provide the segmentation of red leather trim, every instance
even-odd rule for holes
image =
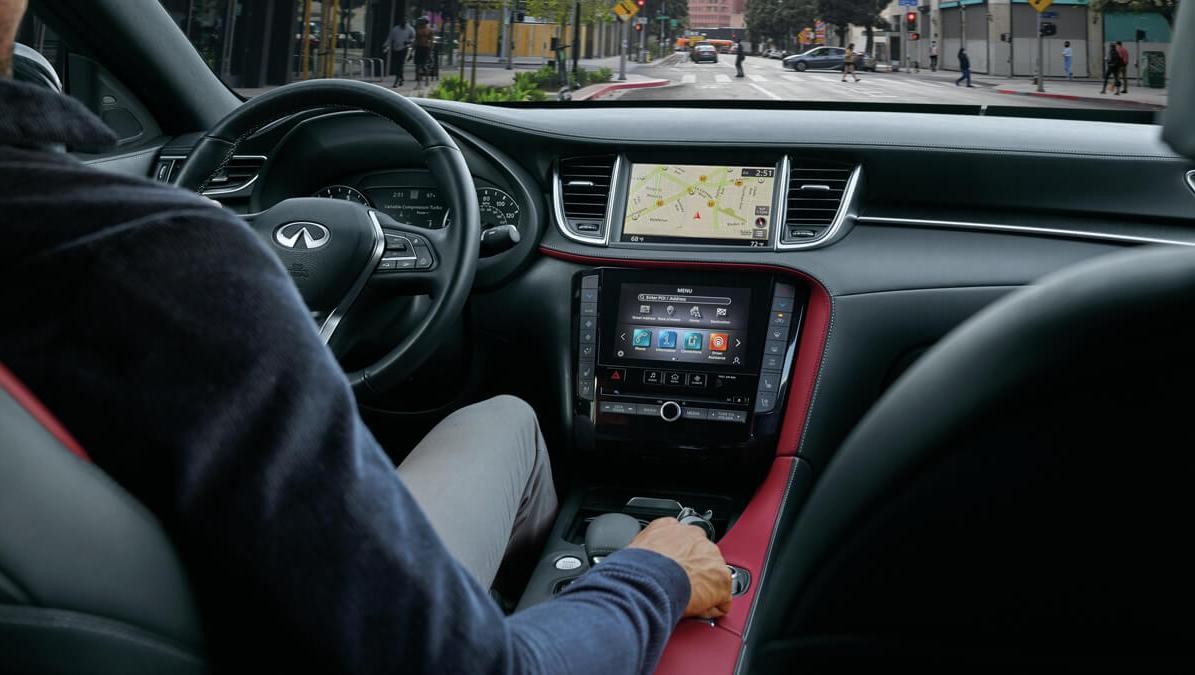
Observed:
[[[707,621],[693,619],[680,621],[668,642],[655,672],[661,674],[693,675],[713,673],[733,673],[737,661],[741,643],[739,636],[717,625],[712,625]]]
[[[42,426],[64,446],[71,452],[84,461],[91,462],[91,459],[82,447],[54,416],[24,385],[24,384],[0,362],[0,389],[4,390]]]
[[[797,460],[793,457],[776,457],[765,479],[733,526],[717,544],[727,562],[749,570],[753,579],[747,593],[735,598],[730,613],[719,620],[719,624],[738,635],[742,634],[754,602],[755,594],[788,482]]]
[[[831,305],[828,291],[821,285],[816,283],[811,285],[798,343],[797,354],[789,387],[784,419],[777,445],[777,456],[792,456],[797,454],[807,419],[823,355],[831,317]]]
[[[571,262],[594,265],[611,265],[644,268],[692,268],[767,272],[795,277],[805,282],[810,291],[798,342],[797,356],[789,386],[788,396],[774,460],[768,474],[735,524],[718,544],[727,562],[748,570],[752,576],[752,584],[748,592],[734,599],[730,613],[711,626],[706,622],[683,619],[671,637],[656,672],[668,675],[699,673],[733,673],[741,646],[741,636],[751,613],[771,540],[805,426],[822,359],[831,316],[830,294],[818,280],[800,271],[769,264],[614,259],[572,254],[541,246],[540,251],[547,256]]]
[[[752,574],[752,583],[748,592],[734,599],[730,613],[716,621],[716,630],[711,629],[706,621],[682,620],[668,643],[655,673],[663,675],[687,675],[693,673],[733,673],[741,647],[743,630],[753,607],[763,565],[790,475],[797,460],[793,457],[776,457],[765,479],[736,523],[718,544],[727,562],[747,569]]]

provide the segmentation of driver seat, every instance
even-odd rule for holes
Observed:
[[[94,465],[73,438],[15,376],[0,363],[0,658],[5,672],[54,673],[192,674],[205,672],[200,619],[181,563],[168,537],[150,512]]]

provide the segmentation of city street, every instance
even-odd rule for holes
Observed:
[[[1133,102],[1108,96],[1106,100],[1071,100],[999,93],[995,79],[975,78],[973,89],[954,85],[958,72],[932,72],[923,70],[919,73],[860,72],[861,82],[841,82],[842,73],[838,71],[815,71],[797,72],[783,69],[781,61],[750,55],[744,63],[745,78],[735,78],[734,55],[721,53],[718,63],[692,63],[686,55],[678,54],[655,65],[646,64],[634,69],[637,74],[671,81],[672,85],[617,93],[620,100],[683,100],[690,99],[751,100],[791,100],[1022,106],[1082,108],[1119,107],[1135,107]],[[1078,91],[1082,96],[1099,97],[1100,82],[1057,84],[1057,90]],[[1045,87],[1050,91],[1052,83],[1048,80]]]

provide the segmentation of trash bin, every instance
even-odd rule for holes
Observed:
[[[1164,88],[1166,67],[1165,60],[1165,53],[1158,51],[1147,51],[1143,53],[1146,62],[1145,74],[1146,86],[1152,88]]]

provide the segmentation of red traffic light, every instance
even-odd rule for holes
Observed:
[[[916,29],[917,25],[917,12],[910,11],[905,15],[906,23],[906,28],[911,31]]]
[[[920,40],[920,34],[915,32],[910,34],[910,41],[916,41]]]
[[[645,3],[645,0],[637,0],[637,4],[640,8],[644,7]]]
[[[634,30],[637,32],[641,32],[643,29],[643,25],[639,23],[635,23],[637,24],[634,24]]]

